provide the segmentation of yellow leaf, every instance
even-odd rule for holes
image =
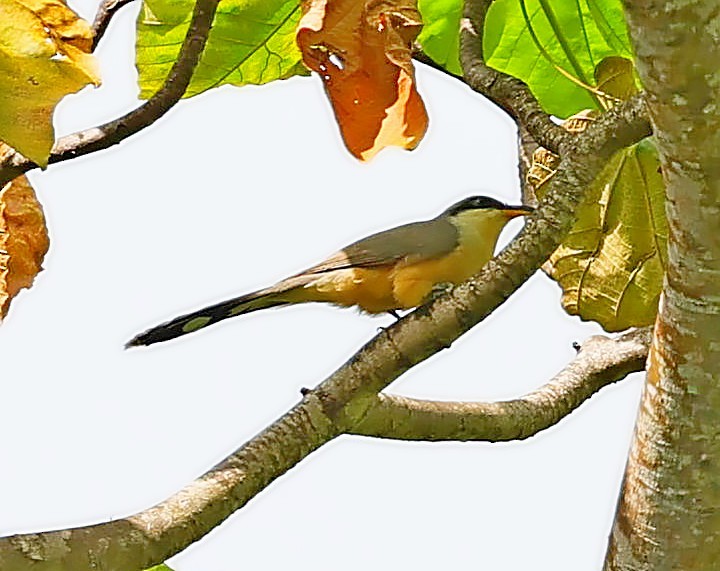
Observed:
[[[664,207],[665,190],[654,140],[648,138],[615,154],[590,186],[585,200],[577,209],[577,221],[568,235],[542,269],[563,288],[562,305],[569,314],[596,321],[608,332],[654,323],[667,259],[666,246],[668,230]],[[541,147],[533,155],[533,163],[527,174],[527,182],[538,199],[542,198],[559,162],[559,156]],[[596,111],[584,111],[568,119],[562,126],[570,132],[582,132],[596,117]],[[614,76],[607,67],[599,76]],[[613,69],[628,69],[623,63]]]
[[[6,315],[10,302],[20,289],[30,287],[36,275],[41,269],[41,264],[49,246],[49,241],[42,209],[36,198],[34,191],[25,176],[20,176],[5,186],[0,192],[0,318]]]
[[[332,105],[346,145],[351,153],[362,160],[368,160],[386,146],[399,146],[411,150],[418,145],[426,130],[428,121],[425,107],[415,87],[414,72],[411,57],[411,45],[423,25],[414,0],[304,0],[302,4],[304,14],[298,26],[297,39],[306,66],[320,74]]]
[[[595,68],[594,73],[596,84],[599,91],[610,96],[624,101],[628,99],[639,91],[635,81],[635,72],[633,63],[631,60],[618,56],[611,56],[603,59]]]
[[[47,159],[54,141],[52,114],[55,106],[65,95],[76,92],[89,83],[99,84],[99,75],[94,57],[88,53],[92,40],[92,32],[88,24],[82,20],[60,0],[0,0],[0,138],[19,152],[43,167],[47,165]]]
[[[636,145],[622,150],[614,155],[588,190],[588,196],[578,209],[578,220],[562,244],[553,254],[543,269],[563,288],[562,305],[568,313],[599,322],[606,331],[619,331],[631,327],[649,325],[655,320],[666,260],[666,244],[668,231],[664,208],[664,186],[654,141],[646,138]]]

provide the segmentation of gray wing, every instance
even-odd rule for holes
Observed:
[[[440,217],[425,221],[411,223],[377,233],[351,244],[322,262],[306,270],[299,275],[317,274],[346,268],[369,268],[385,266],[404,260],[417,262],[440,257],[451,252],[458,245],[458,229],[445,217]]]

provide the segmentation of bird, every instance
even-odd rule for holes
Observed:
[[[226,319],[262,309],[308,302],[325,302],[343,307],[357,306],[367,314],[390,313],[397,317],[397,311],[415,308],[432,298],[437,292],[464,281],[476,273],[492,258],[499,235],[508,221],[518,216],[530,214],[534,209],[524,205],[512,206],[487,196],[470,196],[452,205],[435,218],[406,224],[370,235],[347,246],[318,264],[273,285],[175,318],[139,334],[126,343],[126,347],[145,346],[173,339],[199,330]]]

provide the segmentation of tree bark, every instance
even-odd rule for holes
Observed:
[[[647,379],[605,566],[606,571],[684,570],[688,571],[717,569],[720,558],[720,359],[720,234],[718,226],[720,199],[720,10],[717,0],[656,1],[648,0],[626,0],[625,8],[636,53],[639,74],[647,92],[647,102],[660,154],[667,195],[666,209],[669,223],[668,266],[649,359]]]

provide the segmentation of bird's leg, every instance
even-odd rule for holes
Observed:
[[[450,292],[456,286],[451,282],[441,282],[435,284],[430,291],[423,301],[423,305],[427,304],[433,301],[443,295]],[[451,346],[451,342],[442,342],[442,347],[445,349],[449,349]]]
[[[395,318],[396,322],[400,320],[402,316],[400,315],[396,309],[391,309],[386,311],[388,314]],[[380,326],[377,330],[379,334],[380,333],[386,331],[389,326],[385,327],[384,326]]]

